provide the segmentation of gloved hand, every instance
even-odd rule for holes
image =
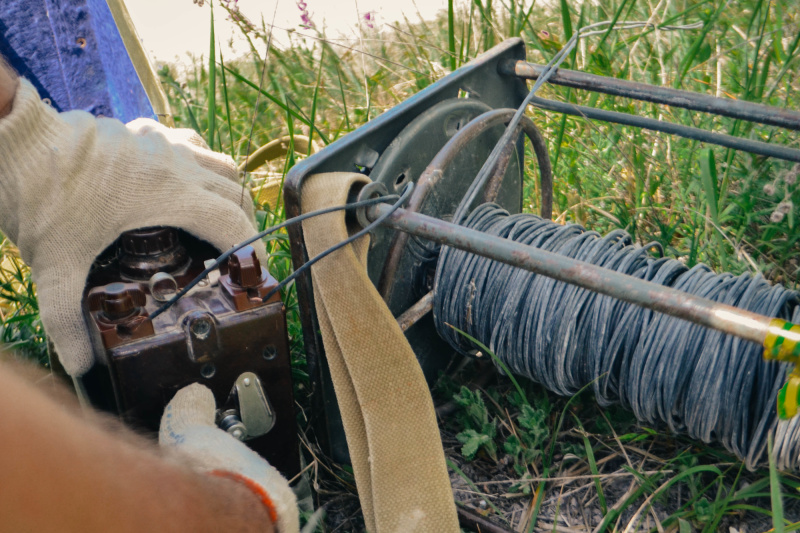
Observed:
[[[30,266],[37,285],[42,322],[68,374],[82,376],[94,363],[80,304],[87,274],[94,259],[124,231],[150,226],[180,227],[223,251],[256,233],[251,200],[237,182],[237,170],[231,158],[210,151],[195,131],[170,129],[144,118],[125,125],[114,119],[96,118],[79,110],[60,114],[41,101],[33,85],[21,79],[10,115],[0,120],[0,229],[17,245],[24,261]],[[257,247],[262,263],[266,260],[264,249]]]
[[[298,509],[294,494],[286,481],[278,471],[244,444],[214,425],[215,403],[212,392],[203,385],[194,384],[181,389],[167,406],[161,420],[159,442],[162,448],[175,450],[197,470],[235,479],[247,485],[266,505],[279,533],[294,533],[299,531]]]

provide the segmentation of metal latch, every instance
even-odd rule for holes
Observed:
[[[217,422],[218,426],[240,440],[244,441],[261,436],[269,432],[275,424],[276,419],[274,411],[264,391],[259,378],[253,372],[245,372],[238,377],[230,394],[238,405],[238,409],[229,409],[217,412]]]

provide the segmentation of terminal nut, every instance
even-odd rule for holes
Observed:
[[[146,337],[154,334],[153,324],[147,317],[147,313],[145,309],[146,295],[139,284],[118,282],[100,287],[96,287],[88,292],[87,301],[89,310],[99,331],[104,347],[110,348],[138,338]]]
[[[92,289],[88,295],[88,300],[90,311],[100,311],[105,319],[112,321],[123,320],[138,312],[146,303],[146,297],[139,284],[118,282]]]
[[[247,246],[231,255],[228,261],[228,273],[223,275],[219,279],[219,284],[222,291],[230,300],[237,311],[244,311],[267,303],[280,302],[280,295],[276,292],[266,303],[262,300],[279,284],[261,265],[252,246]]]
[[[258,286],[263,280],[261,265],[254,248],[251,246],[247,246],[231,254],[228,263],[229,275],[232,282],[236,285],[243,288],[250,288]]]

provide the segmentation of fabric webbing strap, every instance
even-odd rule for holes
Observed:
[[[371,532],[459,532],[457,516],[432,400],[421,369],[402,331],[367,275],[366,262],[369,239],[365,237],[323,259],[311,268],[316,309],[327,359],[340,409],[367,529]],[[302,187],[302,210],[306,212],[344,204],[353,184],[370,182],[363,175],[352,173],[328,173],[309,176]],[[309,257],[313,257],[349,236],[344,212],[337,212],[303,221],[303,233]]]

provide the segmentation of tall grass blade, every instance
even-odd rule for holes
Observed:
[[[450,54],[449,58],[451,71],[457,68],[456,61],[455,34],[455,25],[454,21],[455,17],[454,8],[454,0],[448,0],[448,47]]]
[[[615,12],[611,23],[606,31],[602,36],[598,43],[597,47],[598,51],[603,45],[612,31],[614,30],[614,27],[619,19],[626,5],[628,0],[623,0]]]
[[[770,494],[772,510],[773,533],[784,533],[784,521],[783,498],[778,474],[773,453],[773,436],[771,432],[768,436],[769,479],[770,481]]]
[[[679,73],[674,82],[674,87],[680,87],[686,75],[689,71],[704,42],[707,35],[714,25],[728,4],[729,0],[725,0],[724,2],[720,2],[715,10],[705,23],[700,33],[683,59],[679,68]]]
[[[209,57],[209,73],[207,102],[208,108],[208,138],[207,142],[211,150],[215,150],[216,116],[216,63],[215,54],[216,50],[214,20],[214,15],[213,0],[209,0],[209,4],[211,16],[210,17],[210,34]]]
[[[464,39],[464,53],[461,59],[462,63],[468,62],[471,56],[470,48],[472,41],[473,32],[472,31],[473,27],[474,15],[476,6],[475,3],[470,3],[470,9],[469,16],[467,24],[467,32],[466,39]]]
[[[570,12],[569,6],[567,0],[560,0],[560,9],[563,27],[564,35],[564,42],[569,41],[573,34],[573,30],[571,21]]]
[[[717,189],[717,174],[713,150],[707,149],[702,152],[700,159],[701,177],[704,191],[712,220],[719,227],[719,193]]]
[[[595,381],[595,380],[585,385],[566,402],[555,427],[551,434],[550,444],[547,456],[542,459],[543,472],[541,477],[545,478],[549,477],[550,466],[553,464],[553,457],[555,452],[556,442],[556,438],[559,434],[567,411],[574,401],[585,391],[592,387]],[[544,497],[545,482],[543,481],[537,489],[533,513],[527,531],[532,532],[534,525],[538,522],[538,517]]]
[[[526,25],[533,33],[533,28],[530,22],[530,16],[533,10],[536,5],[536,1],[534,0],[528,10],[523,15],[517,27],[517,35],[521,34]]]
[[[487,50],[494,46],[495,42],[494,15],[492,0],[486,0],[485,11],[485,23],[484,27],[485,35],[485,50]]]
[[[553,158],[552,167],[553,169],[557,169],[558,162],[561,154],[562,144],[566,127],[567,115],[562,115],[559,123],[558,130],[555,141],[555,150]],[[569,89],[568,92],[569,95]]]
[[[789,69],[790,65],[797,56],[795,55],[798,50],[798,45],[800,45],[800,33],[798,31],[786,52],[783,65],[779,73],[776,75],[772,85],[767,95],[764,99],[766,104],[771,99],[778,87],[781,81]]]
[[[608,512],[606,500],[599,475],[599,471],[592,446],[586,434],[582,435],[584,447],[586,452],[591,472],[594,477],[594,482],[597,493],[598,501],[601,507],[601,510],[604,515]],[[581,428],[580,420],[575,416],[576,421]]]
[[[446,465],[450,468],[465,481],[470,488],[478,494],[483,493],[478,487],[454,462],[449,459],[446,459]],[[490,507],[495,511],[499,517],[503,517],[503,514],[489,498],[484,499]]]
[[[224,64],[224,59],[221,46],[220,47],[220,64],[222,68],[221,72],[222,92],[225,105],[230,144],[229,149],[229,154],[235,161],[235,143],[234,141],[235,137],[232,123],[230,101],[228,90]]]
[[[310,116],[310,121],[312,125],[315,124],[316,120],[317,105],[319,96],[319,91],[321,83],[324,61],[325,50],[323,47],[319,61],[319,67],[314,91],[312,99],[312,104]],[[308,155],[312,154],[313,146],[312,142],[315,128],[311,127],[309,130]]]
[[[527,404],[529,403],[523,390],[510,370],[504,362],[496,356],[496,354],[485,345],[467,333],[452,325],[448,324],[448,326],[478,346],[484,353],[488,354],[495,364],[499,366],[506,375],[509,378],[519,394],[521,399]]]
[[[229,67],[226,67],[227,72],[234,76],[237,80],[254,89],[280,107],[291,116],[315,130],[325,144],[330,144],[328,137],[317,127],[312,124],[308,119],[292,109],[286,104],[271,93],[260,87],[237,72]]]
[[[347,101],[341,74],[341,70],[337,62],[336,69],[337,77],[339,84],[340,93],[342,104],[343,113],[345,124],[345,128],[348,133],[351,129],[351,126],[349,118],[349,114],[347,106]]]

